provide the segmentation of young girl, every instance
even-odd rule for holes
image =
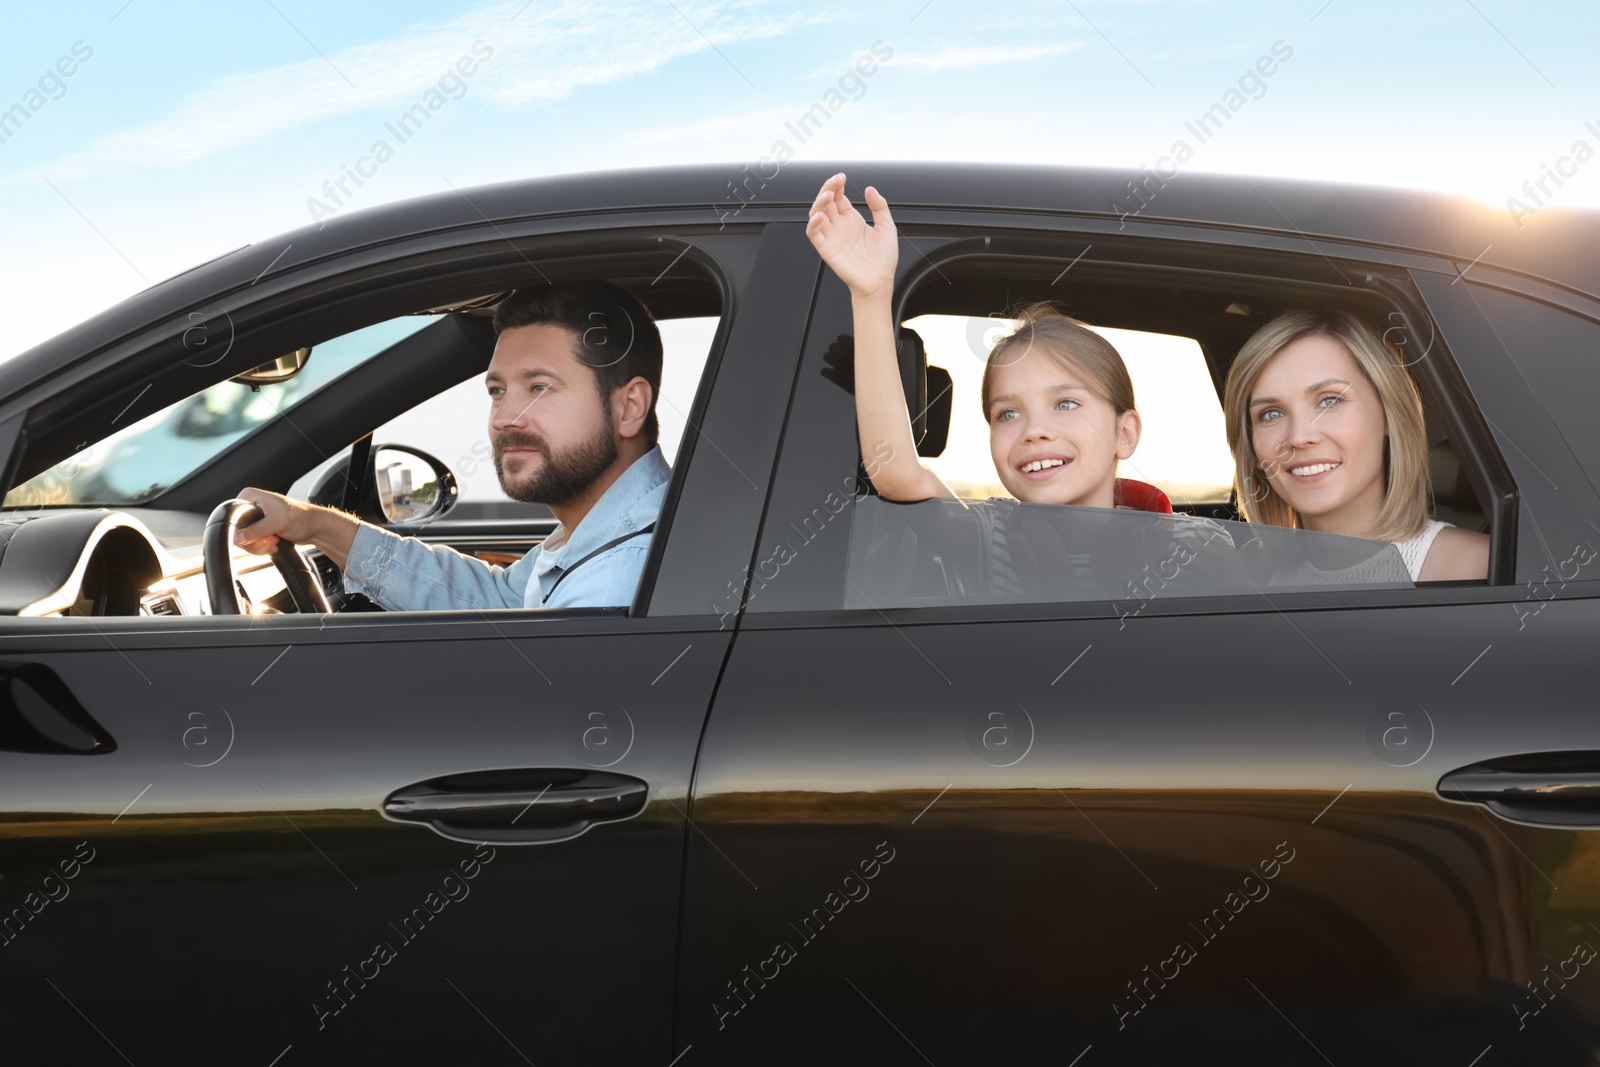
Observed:
[[[1344,311],[1295,309],[1275,318],[1246,341],[1227,376],[1224,403],[1228,444],[1236,459],[1235,491],[1242,516],[1250,521],[1392,542],[1398,546],[1413,581],[1483,579],[1487,577],[1489,537],[1428,518],[1430,487],[1424,418],[1419,394],[1398,358],[1369,326]]]
[[[1142,428],[1126,366],[1112,345],[1084,325],[1043,304],[1026,309],[1016,330],[993,345],[982,378],[982,405],[990,431],[991,454],[1002,485],[1019,501],[1111,508],[1119,505],[1170,513],[1170,504],[1159,488],[1115,476],[1117,462],[1133,455]],[[812,207],[806,232],[823,259],[851,291],[854,318],[856,406],[862,455],[889,456],[870,473],[873,486],[884,500],[907,501],[957,497],[956,493],[918,459],[896,359],[891,301],[898,254],[898,236],[885,199],[870,185],[864,192],[874,220],[870,227],[844,194],[844,173],[825,181]]]

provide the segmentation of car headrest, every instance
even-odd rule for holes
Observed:
[[[900,327],[897,345],[899,370],[912,417],[911,426],[919,456],[941,456],[947,442],[952,408],[952,380],[946,369],[928,366],[925,345],[921,337],[912,329]]]
[[[1452,444],[1446,440],[1430,447],[1430,479],[1434,500],[1434,517],[1468,530],[1484,531],[1488,529],[1488,520]]]
[[[1479,505],[1469,482],[1465,477],[1458,457],[1450,442],[1441,442],[1432,446],[1430,450],[1430,478],[1436,504],[1456,508],[1475,508]]]

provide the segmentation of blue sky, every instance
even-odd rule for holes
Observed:
[[[524,177],[689,162],[744,163],[758,158],[874,44],[893,53],[799,155],[807,160],[940,159],[1134,166],[1154,163],[1182,138],[1195,150],[1184,169],[1421,187],[1463,193],[1500,207],[1583,140],[1600,153],[1600,75],[1591,51],[1600,34],[1600,4],[1483,0],[1238,0],[1060,0],[979,5],[951,0],[795,4],[755,0],[545,0],[448,4],[395,0],[382,8],[323,0],[242,0],[225,6],[143,0],[8,9],[0,49],[0,112],[21,103],[28,116],[0,142],[0,217],[6,221],[0,358],[7,358],[157,281],[231,249],[308,223],[325,186],[384,138],[395,152],[333,209],[346,212],[447,189]],[[437,113],[402,145],[385,127],[464,59]],[[1600,157],[1578,164],[1547,203],[1600,209]],[[1185,127],[1233,89],[1247,101],[1202,145]],[[1271,76],[1240,82],[1277,45]]]

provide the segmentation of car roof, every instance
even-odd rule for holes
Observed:
[[[745,205],[770,219],[774,209],[794,211],[797,223],[824,179],[843,169],[854,201],[867,184],[875,185],[898,208],[936,208],[1114,218],[1135,210],[1140,220],[1246,228],[1308,238],[1334,239],[1435,255],[1524,274],[1593,297],[1600,296],[1600,212],[1543,207],[1519,228],[1507,210],[1457,196],[1414,190],[1181,171],[1174,178],[1125,169],[920,162],[775,163],[754,161],[564,175],[454,190],[344,214],[227,253],[144,291],[0,365],[0,396],[9,393],[79,355],[269,274],[352,249],[377,246],[416,235],[530,218],[645,209],[703,210],[705,223],[737,220]]]

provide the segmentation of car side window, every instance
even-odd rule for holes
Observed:
[[[843,607],[1094,601],[1126,601],[1130,613],[1155,596],[1209,596],[1256,588],[1281,592],[1314,590],[1332,585],[1403,589],[1412,585],[1396,548],[1371,541],[1192,517],[1023,503],[1010,499],[997,477],[989,451],[989,428],[977,403],[987,354],[995,339],[1015,329],[1016,319],[924,314],[903,323],[920,337],[929,365],[947,370],[953,395],[945,448],[924,462],[966,499],[895,504],[870,496],[857,501],[846,571]],[[1223,413],[1199,344],[1193,338],[1090,326],[1114,345],[1128,367],[1144,428],[1135,456],[1120,462],[1118,475],[1156,485],[1179,510],[1229,502],[1234,465],[1226,444]]]
[[[1149,283],[1123,268],[1096,277],[1092,263],[1080,263],[1067,284],[1054,282],[1082,248],[1079,244],[1055,263],[967,257],[940,265],[900,298],[899,328],[919,341],[900,346],[900,367],[920,459],[962,498],[903,503],[883,500],[870,487],[873,458],[861,454],[849,377],[840,373],[852,323],[848,292],[824,277],[762,542],[748,572],[730,582],[725,602],[742,586],[750,613],[1058,603],[1096,604],[1103,614],[1137,614],[1150,599],[1248,597],[1259,606],[1263,595],[1414,589],[1412,572],[1394,543],[1242,521],[1231,496],[1236,467],[1226,441],[1220,390],[1230,362],[1251,333],[1305,297],[1263,269],[1231,290],[1197,274],[1193,291],[1180,291],[1171,274]],[[1114,510],[1016,501],[998,486],[978,386],[994,334],[1011,331],[1011,320],[974,313],[988,303],[1016,306],[1042,296],[1110,339],[1129,368],[1144,429],[1134,455],[1119,464],[1118,478],[1151,483],[1170,499],[1172,514],[1134,486]],[[946,387],[952,396],[941,406],[935,395]],[[1370,316],[1375,304],[1353,308]]]

